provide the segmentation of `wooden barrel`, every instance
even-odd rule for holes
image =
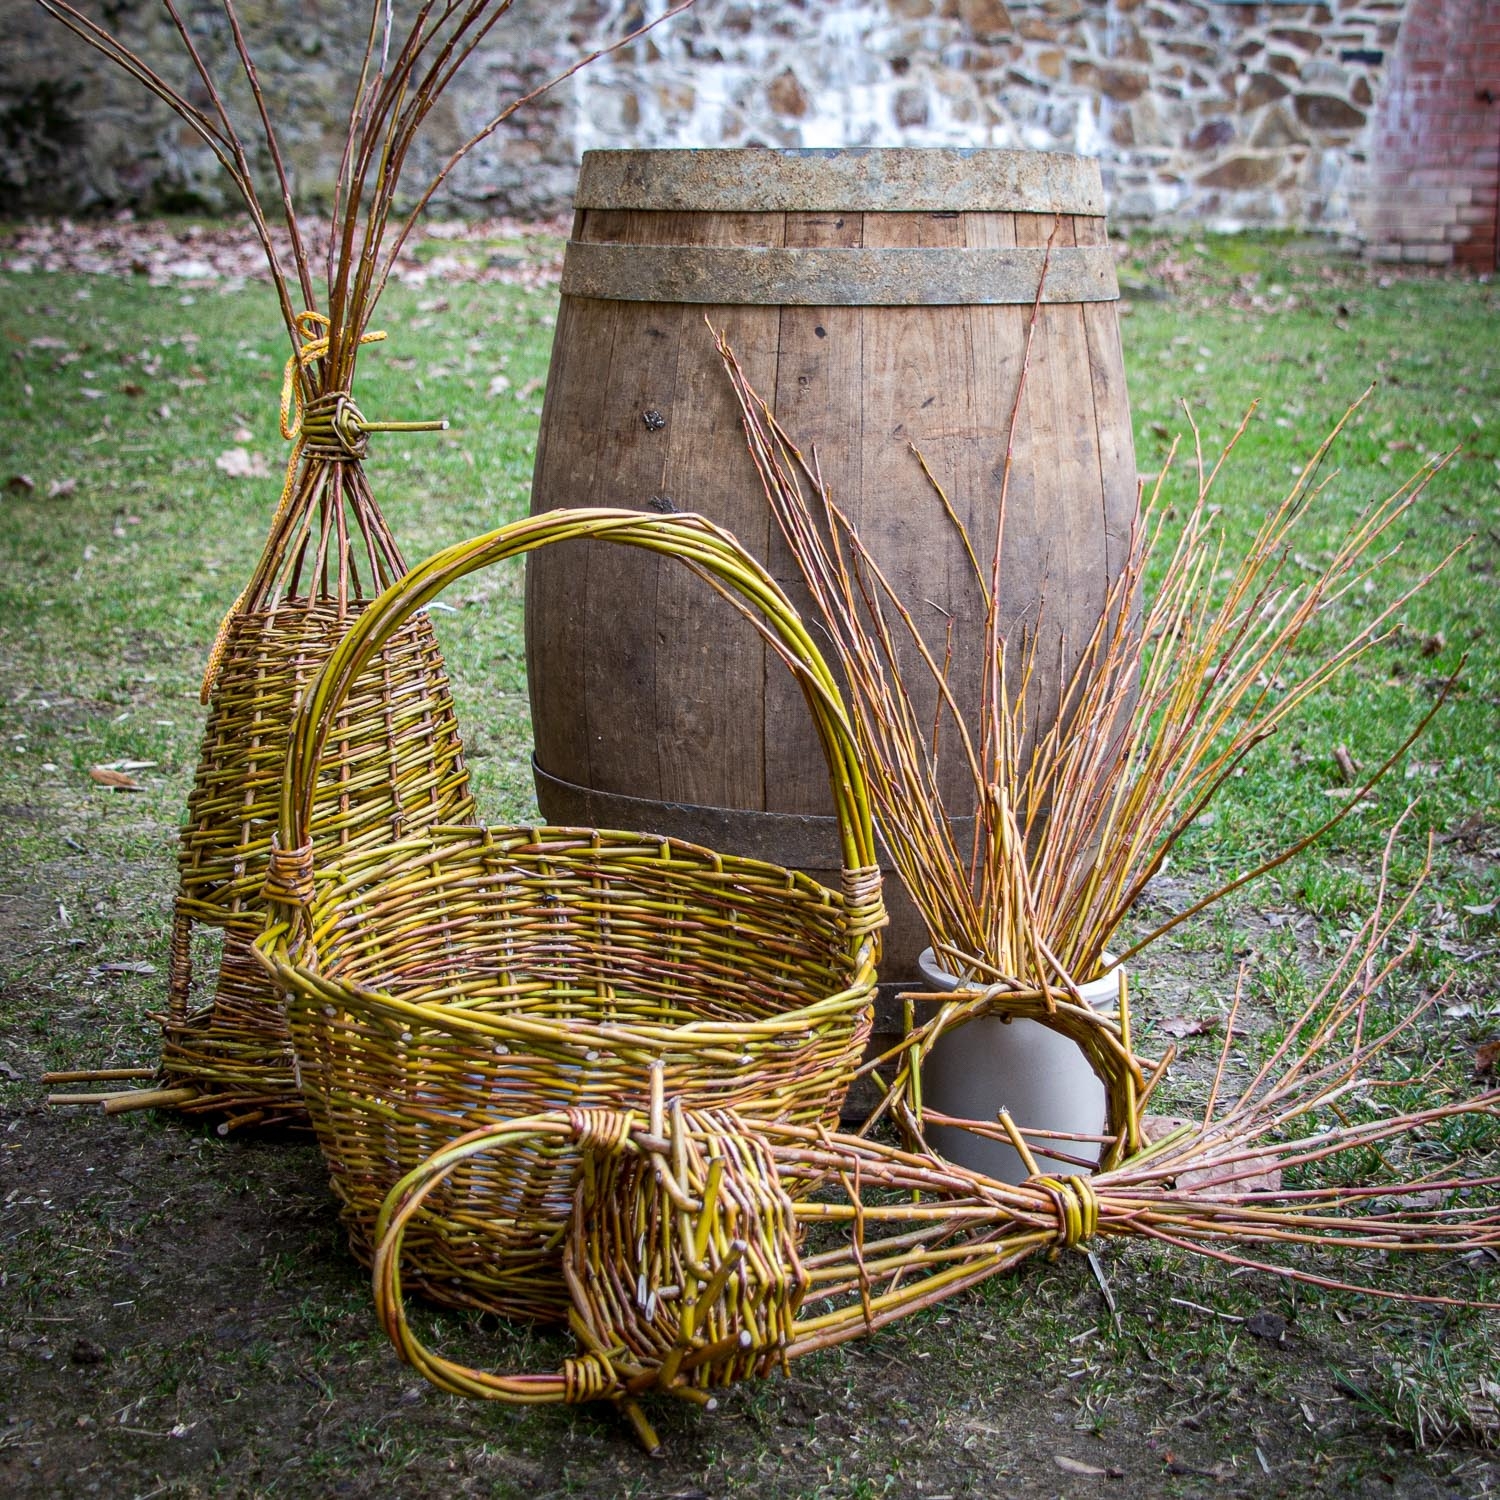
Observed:
[[[702,512],[728,528],[784,582],[796,579],[746,450],[735,403],[704,320],[725,331],[748,376],[804,451],[815,446],[823,475],[931,639],[942,643],[951,618],[961,700],[977,705],[984,618],[970,564],[910,451],[919,448],[985,557],[994,545],[1004,452],[1044,253],[1052,246],[1019,418],[1006,512],[1001,596],[1010,621],[1040,623],[1052,695],[1124,560],[1136,505],[1136,475],[1100,178],[1095,161],[1052,154],[956,150],[757,150],[589,152],[583,162],[535,465],[533,510],[585,504]],[[550,822],[656,830],[836,878],[837,863],[823,763],[792,681],[745,622],[678,566],[586,543],[533,557],[526,615],[539,804]],[[926,937],[907,903],[893,899],[882,987],[910,981]]]

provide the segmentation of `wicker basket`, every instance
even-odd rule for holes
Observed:
[[[220,629],[204,685],[209,714],[181,838],[159,1077],[153,1087],[66,1099],[101,1099],[108,1113],[155,1106],[218,1117],[221,1134],[245,1124],[307,1124],[279,994],[249,947],[266,923],[261,894],[269,865],[292,712],[347,630],[407,568],[373,494],[364,466],[370,430],[433,425],[366,422],[348,394],[315,393],[328,352],[327,318],[305,312],[298,321],[301,349],[287,362],[282,401],[282,431],[294,444],[281,497],[257,567]],[[387,633],[348,692],[339,721],[326,732],[306,826],[318,853],[387,843],[427,827],[475,817],[448,678],[430,622],[422,615]],[[198,931],[219,935],[218,944],[195,945]]]
[[[294,705],[369,599],[291,598],[238,613],[229,623],[181,842],[162,1059],[164,1081],[185,1095],[176,1108],[221,1116],[221,1131],[242,1124],[305,1122],[280,998],[249,950],[266,917],[260,896],[276,821],[277,791],[286,758],[288,725]],[[387,644],[356,686],[349,714],[325,747],[312,827],[319,850],[382,841],[435,822],[449,822],[474,816],[453,705],[439,648],[426,616],[408,622]],[[195,992],[191,944],[197,926],[223,930],[223,948],[210,998]]]
[[[738,1106],[751,1117],[832,1126],[868,1035],[878,932],[884,920],[867,799],[837,687],[780,588],[728,536],[698,516],[554,510],[436,555],[378,599],[333,654],[292,725],[279,838],[266,891],[274,915],[255,949],[283,989],[302,1087],[358,1257],[371,1260],[380,1203],[399,1178],[469,1129],[549,1110],[645,1107],[653,1062],[662,1064],[667,1092],[699,1107]],[[842,847],[844,891],[832,892],[799,873],[656,836],[595,830],[436,827],[393,843],[319,855],[316,876],[308,834],[312,770],[350,684],[389,635],[448,584],[477,569],[557,540],[592,537],[677,556],[753,617],[797,676],[828,757]],[[531,1138],[455,1170],[406,1232],[404,1284],[439,1301],[550,1321],[568,1313],[559,1260],[579,1151],[566,1139]]]

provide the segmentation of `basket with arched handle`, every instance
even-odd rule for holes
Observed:
[[[301,1086],[358,1257],[370,1259],[380,1204],[395,1181],[469,1129],[547,1111],[641,1108],[653,1064],[660,1064],[669,1092],[700,1108],[733,1107],[754,1118],[833,1126],[868,1033],[883,906],[867,796],[836,682],[784,593],[729,535],[696,515],[554,510],[448,549],[418,566],[370,606],[308,691],[291,728],[277,843],[265,892],[272,917],[255,950],[284,991]],[[362,668],[394,630],[457,578],[544,545],[583,537],[642,548],[679,559],[750,616],[796,676],[827,756],[843,865],[842,890],[833,892],[800,873],[649,834],[586,829],[431,827],[390,843],[347,848],[314,864],[307,832],[322,744]],[[541,1320],[567,1316],[560,1252],[579,1154],[568,1139],[533,1135],[464,1165],[429,1196],[404,1240],[404,1284],[437,1300]]]

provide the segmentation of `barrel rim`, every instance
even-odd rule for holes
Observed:
[[[1044,212],[1103,217],[1105,201],[1098,159],[1065,153],[966,147],[743,148],[590,150],[583,155],[575,208],[687,212]]]

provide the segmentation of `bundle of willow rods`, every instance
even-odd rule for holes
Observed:
[[[1007,452],[996,501],[1001,519],[992,556],[980,557],[956,510],[919,454],[914,456],[963,549],[982,620],[976,629],[896,590],[874,545],[823,482],[816,453],[804,455],[745,377],[724,337],[717,338],[765,497],[844,679],[882,836],[942,966],[984,990],[993,985],[1063,995],[1105,970],[1105,946],[1184,833],[1246,760],[1299,708],[1369,650],[1399,634],[1401,607],[1448,562],[1392,588],[1392,598],[1311,648],[1309,626],[1327,618],[1347,592],[1390,570],[1403,518],[1439,465],[1430,463],[1392,493],[1366,505],[1311,577],[1291,563],[1303,521],[1319,497],[1324,460],[1359,403],[1346,412],[1240,554],[1225,552],[1212,501],[1214,483],[1248,425],[1249,415],[1211,468],[1197,451],[1196,489],[1175,532],[1164,493],[1170,455],[1055,712],[1044,716],[1039,694],[1053,664],[1039,657],[1048,600],[1044,573],[1023,611],[1013,596],[1003,604],[1028,622],[1008,639],[999,594],[1011,457]],[[1123,949],[1108,967],[1125,962],[1173,926],[1308,847],[1357,807],[1429,722],[1447,693],[1330,818]],[[979,674],[985,687],[977,714],[962,711],[954,684]],[[939,769],[964,766],[961,806],[945,790]],[[1010,422],[1012,443],[1030,356],[1029,334]],[[973,839],[956,839],[954,818],[973,813]],[[917,710],[935,689],[936,710]]]
[[[160,1077],[154,1087],[118,1093],[58,1095],[58,1102],[102,1101],[107,1112],[162,1106],[221,1116],[220,1128],[305,1120],[277,992],[249,951],[266,918],[260,892],[268,867],[290,715],[327,656],[372,598],[405,573],[405,563],[374,499],[364,466],[371,431],[445,428],[442,421],[367,421],[353,398],[355,368],[362,346],[385,338],[369,322],[399,253],[430,198],[459,160],[534,96],[513,100],[452,153],[403,218],[393,220],[398,184],[410,148],[445,87],[511,7],[512,0],[468,0],[421,8],[400,22],[387,4],[372,4],[328,234],[323,307],[272,116],[234,0],[189,17],[176,0],[163,0],[188,65],[186,84],[173,84],[106,27],[63,0],[37,0],[43,9],[166,102],[213,151],[242,197],[264,253],[291,345],[281,407],[281,434],[293,444],[271,530],[255,572],[220,627],[202,687],[209,714],[181,841]],[[447,677],[431,626],[423,616],[394,633],[349,696],[347,713],[327,739],[313,807],[313,838],[320,849],[357,849],[444,823],[471,822],[473,806]],[[250,167],[251,142],[265,147],[289,238],[291,267],[284,264]],[[205,1004],[193,981],[194,931],[201,926],[223,933],[217,980]],[[115,1069],[96,1074],[49,1075],[49,1082],[105,1081],[134,1071]],[[682,8],[681,4],[615,44],[619,47]]]
[[[1020,1130],[1010,1132],[1033,1174],[1016,1186],[857,1137],[668,1104],[659,1069],[646,1113],[575,1109],[490,1125],[449,1144],[394,1187],[382,1209],[373,1281],[379,1318],[402,1356],[446,1391],[514,1403],[610,1401],[620,1404],[649,1450],[658,1440],[637,1399],[654,1391],[712,1406],[712,1390],[787,1368],[793,1358],[865,1335],[1042,1253],[1082,1247],[1095,1238],[1143,1238],[1303,1283],[1383,1297],[1500,1310],[1476,1280],[1470,1295],[1406,1292],[1379,1278],[1352,1282],[1309,1269],[1297,1252],[1335,1252],[1376,1261],[1397,1254],[1453,1255],[1500,1248],[1500,1089],[1397,1109],[1370,1104],[1425,1082],[1402,1076],[1401,1050],[1434,1002],[1430,998],[1379,1027],[1370,1006],[1406,953],[1385,954],[1409,903],[1388,914],[1378,904],[1329,980],[1226,1108],[1218,1106],[1229,1068],[1231,1022],[1203,1116],[1103,1174],[1051,1177],[1037,1170]],[[584,1153],[563,1262],[579,1349],[556,1373],[493,1374],[433,1353],[413,1334],[403,1306],[402,1243],[429,1195],[454,1173],[473,1172],[487,1153],[570,1143]],[[826,1190],[816,1201],[794,1201],[784,1187],[814,1180]],[[1259,1244],[1291,1253],[1270,1263],[1246,1253]],[[831,1247],[804,1244],[820,1226],[837,1231]],[[1423,1171],[1407,1166],[1420,1150],[1432,1164]]]

